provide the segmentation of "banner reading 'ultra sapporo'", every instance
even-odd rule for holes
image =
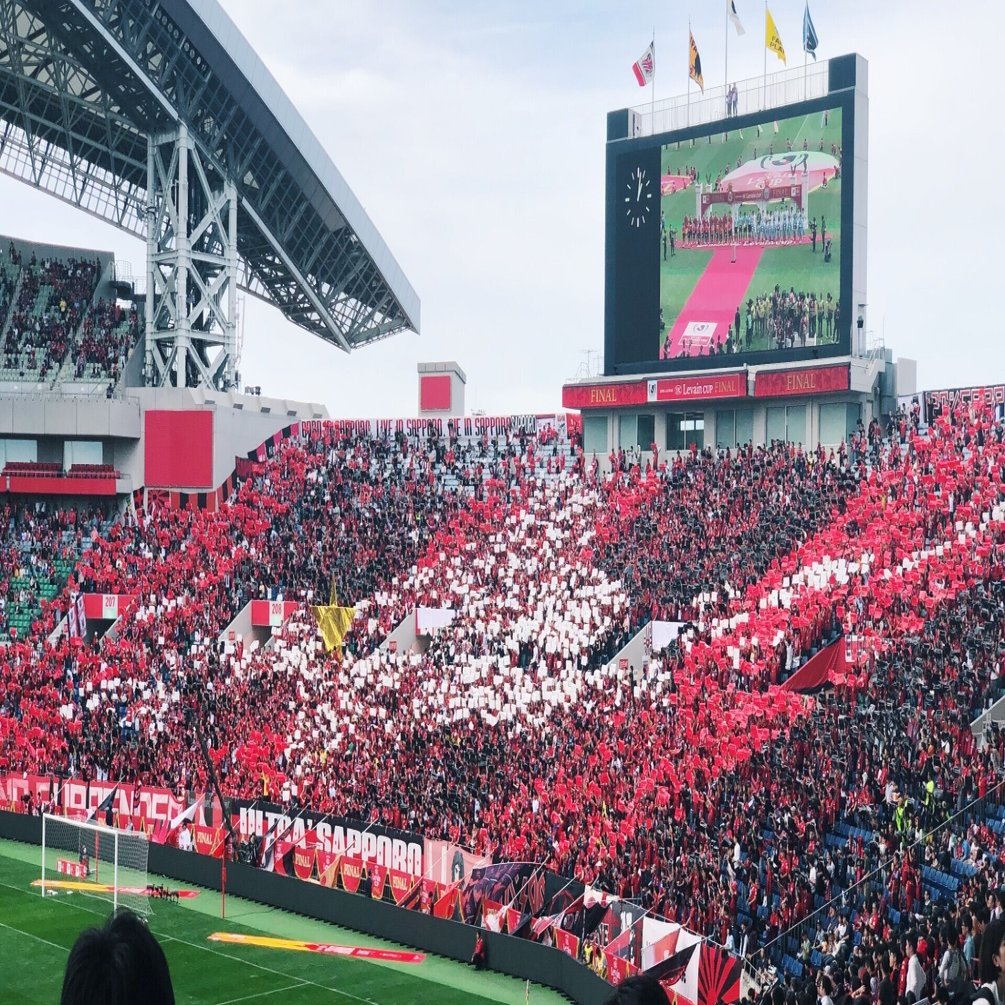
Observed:
[[[309,845],[339,856],[358,858],[373,865],[419,877],[423,875],[423,838],[413,833],[308,809],[292,813],[279,805],[258,800],[235,800],[231,802],[232,823],[243,837],[269,835],[270,840],[280,839],[291,846]]]

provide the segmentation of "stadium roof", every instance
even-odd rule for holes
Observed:
[[[238,234],[241,286],[277,305],[289,321],[347,350],[400,331],[419,328],[419,299],[347,183],[268,70],[215,0],[0,0],[0,171],[38,187],[141,237],[146,235],[147,137],[186,124],[200,151],[221,177],[234,180],[239,195]]]

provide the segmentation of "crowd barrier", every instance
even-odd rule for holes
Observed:
[[[400,909],[392,904],[271,873],[237,862],[227,865],[227,892],[234,896],[368,934],[462,962],[469,962],[478,932],[486,939],[491,970],[553,988],[581,1005],[601,1005],[611,993],[610,984],[559,950],[501,933],[478,929],[463,923]],[[176,881],[218,891],[222,886],[219,860],[151,842],[149,848],[148,871]],[[41,818],[0,810],[0,837],[31,844],[41,845]]]

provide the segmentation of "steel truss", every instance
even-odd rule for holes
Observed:
[[[226,391],[238,385],[236,321],[238,274],[236,185],[204,161],[183,123],[174,129],[148,139],[147,270],[145,382],[149,386],[203,386]]]
[[[272,303],[294,324],[347,351],[418,325],[418,300],[398,272],[392,282],[381,270],[369,238],[364,244],[328,191],[305,168],[297,147],[241,97],[244,86],[205,40],[185,0],[0,0],[0,172],[28,183],[140,237],[165,257],[147,263],[147,276],[160,275],[152,336],[148,329],[146,369],[149,381],[193,382],[234,383],[238,365],[232,302],[238,286]],[[165,178],[176,168],[168,143],[176,145],[184,127],[187,131],[188,233],[171,222],[170,185],[150,190],[149,140],[154,137]],[[380,262],[391,257],[380,245]],[[161,228],[148,234],[152,220]]]

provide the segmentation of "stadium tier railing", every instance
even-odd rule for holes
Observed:
[[[829,61],[821,60],[806,68],[800,67],[773,72],[736,82],[738,97],[736,115],[741,116],[824,96],[828,93],[829,79]],[[681,95],[636,106],[635,110],[641,117],[641,135],[652,135],[679,130],[726,118],[726,95],[729,85],[728,81],[722,85],[706,88],[702,93],[695,87],[691,96]]]

